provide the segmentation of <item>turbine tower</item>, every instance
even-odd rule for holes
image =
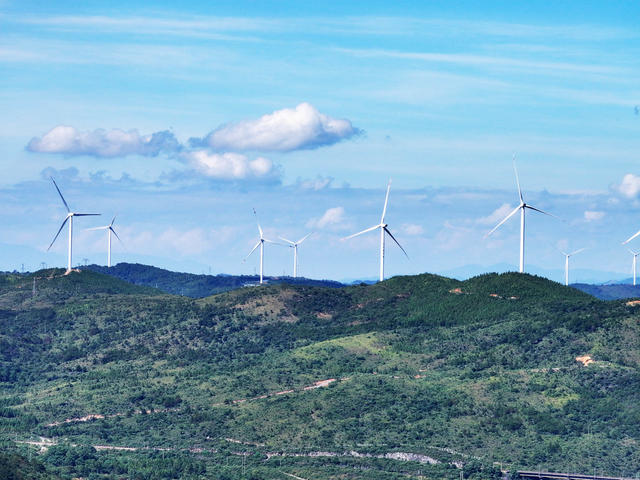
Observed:
[[[637,267],[636,269],[637,263],[637,256],[640,255],[640,252],[635,252],[629,248],[629,252],[633,255],[632,270],[633,268],[633,285],[636,286],[636,275]]]
[[[379,277],[379,281],[384,281],[384,262],[385,240],[385,233],[389,235],[402,251],[408,259],[409,258],[406,252],[389,230],[388,225],[384,222],[388,201],[391,183],[391,179],[389,179],[386,194],[385,201],[380,222],[379,224],[344,238],[341,240],[346,240],[377,229],[380,229],[380,258]]]
[[[311,232],[296,242],[292,241],[280,236],[279,238],[284,241],[290,244],[290,247],[293,248],[294,253],[293,270],[293,278],[297,278],[298,255],[297,249],[299,245],[314,232]]]
[[[572,256],[585,250],[585,247],[570,253],[561,252],[565,257],[565,286],[569,286],[569,258]]]
[[[525,210],[528,209],[557,218],[556,216],[528,204],[524,201],[519,181],[518,173],[514,162],[514,168],[520,204],[500,222],[489,232],[485,236],[485,238],[495,232],[498,228],[519,211],[520,211],[520,251],[519,272],[524,273],[525,236]]]
[[[97,216],[101,214],[93,213],[82,213],[72,212],[60,191],[54,179],[50,177],[68,213],[66,217],[48,248],[48,252],[55,242],[67,221],[69,222],[68,245],[68,263],[66,273],[70,272],[72,268],[72,253],[73,217],[88,216]]]
[[[90,228],[85,230],[91,231],[94,230],[107,230],[107,238],[108,236],[107,245],[107,261],[108,259],[107,265],[110,269],[111,265],[111,234],[113,233],[120,242],[120,243],[124,245],[122,241],[115,231],[113,226],[116,216],[114,216],[110,224],[105,226]]]
[[[260,284],[263,284],[263,275],[264,253],[264,246],[265,242],[274,244],[278,244],[278,243],[265,238],[264,239],[263,231],[259,223],[255,209],[252,210],[256,218],[257,225],[259,233],[259,240],[253,248],[249,253],[243,260],[244,262],[259,246],[260,248]]]

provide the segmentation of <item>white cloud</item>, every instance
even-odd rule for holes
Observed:
[[[337,226],[345,222],[345,209],[342,207],[333,207],[335,208],[330,208],[319,218],[314,218],[308,221],[306,225],[309,228],[315,228],[320,229]]]
[[[319,175],[314,179],[304,179],[306,180],[298,179],[297,183],[299,187],[306,190],[311,190],[318,191],[330,187],[334,179],[331,177],[324,177]]]
[[[420,235],[424,233],[424,230],[422,226],[416,224],[412,224],[408,223],[407,224],[403,224],[401,227],[403,232],[407,235],[414,236]]]
[[[360,130],[352,126],[351,121],[344,119],[336,119],[323,114],[309,103],[301,103],[294,109],[283,109],[263,116],[256,120],[249,120],[221,126],[202,139],[194,138],[190,140],[192,146],[200,147],[205,146],[218,150],[245,151],[249,150],[260,151],[279,151],[283,152],[304,149],[312,149],[333,144],[358,134]]]
[[[588,210],[584,212],[584,219],[588,222],[601,220],[605,216],[605,212],[599,211],[590,211]]]
[[[208,177],[213,178],[227,180],[264,179],[272,179],[280,177],[280,172],[277,166],[275,166],[271,160],[261,157],[251,160],[247,156],[236,153],[227,153],[219,154],[208,152],[204,150],[198,150],[186,153],[182,157],[193,169]]]
[[[614,189],[616,190],[624,196],[628,198],[633,198],[637,197],[640,192],[640,177],[630,173],[624,176],[622,181],[620,185],[615,186]]]
[[[149,135],[141,136],[136,129],[127,131],[116,129],[109,130],[99,129],[92,131],[79,131],[73,127],[60,125],[55,127],[41,137],[35,137],[27,144],[27,150],[39,153],[49,153],[71,155],[86,155],[105,158],[110,157],[118,157],[130,155],[155,156],[162,152],[170,152],[177,151],[180,146],[173,133],[166,131],[155,132]]]
[[[488,216],[478,219],[477,223],[481,225],[493,225],[498,223],[505,218],[508,214],[512,212],[513,208],[510,204],[505,203],[498,208]]]

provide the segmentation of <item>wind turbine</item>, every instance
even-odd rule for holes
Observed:
[[[72,266],[72,244],[73,222],[73,216],[98,216],[102,214],[90,213],[80,213],[72,212],[60,191],[54,179],[51,176],[51,179],[68,213],[66,217],[48,248],[47,250],[48,252],[55,242],[67,221],[69,222],[68,245],[68,260],[67,273],[71,272]]]
[[[94,230],[107,230],[107,234],[108,240],[107,244],[108,256],[108,262],[107,266],[111,268],[111,234],[113,233],[120,242],[120,243],[124,245],[122,241],[113,228],[113,226],[116,216],[114,216],[110,224],[105,226],[90,228],[85,230],[91,231]]]
[[[565,257],[565,286],[569,286],[569,258],[572,256],[585,250],[585,247],[570,253],[561,252]]]
[[[520,255],[519,272],[524,274],[524,263],[525,241],[525,210],[528,209],[557,218],[556,216],[541,210],[531,205],[525,203],[522,193],[519,181],[518,173],[514,162],[514,169],[520,202],[518,206],[510,213],[489,232],[485,236],[485,238],[495,232],[498,228],[519,211],[520,211]]]
[[[379,224],[344,238],[341,240],[346,240],[377,229],[380,229],[380,260],[379,281],[384,281],[384,262],[385,240],[385,233],[388,234],[403,252],[407,258],[409,258],[406,252],[389,230],[388,225],[384,222],[388,201],[391,183],[391,179],[389,179],[386,194],[385,201],[380,222]]]
[[[264,246],[265,242],[274,244],[278,244],[278,243],[265,238],[264,239],[263,231],[259,223],[255,209],[254,208],[253,212],[256,218],[257,225],[259,233],[259,240],[253,248],[249,253],[243,260],[244,262],[259,246],[260,248],[260,284],[263,284],[263,274],[264,252]]]
[[[637,256],[640,255],[640,252],[635,252],[629,248],[629,252],[633,255],[632,270],[633,268],[633,285],[636,286],[636,274],[637,268],[636,270],[637,260]]]
[[[293,272],[293,278],[297,278],[297,267],[298,263],[297,256],[298,255],[297,250],[299,245],[314,232],[311,232],[296,242],[287,239],[281,236],[279,238],[284,241],[290,244],[290,247],[293,248],[294,253]]]

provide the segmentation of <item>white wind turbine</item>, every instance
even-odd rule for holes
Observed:
[[[264,253],[264,246],[265,242],[275,244],[280,244],[265,238],[264,239],[263,231],[258,221],[257,216],[255,209],[253,211],[256,218],[257,225],[259,233],[259,240],[253,248],[249,253],[243,260],[244,262],[259,246],[260,248],[260,284],[263,284],[263,275]]]
[[[294,253],[293,270],[293,278],[297,278],[298,255],[298,246],[306,239],[311,236],[313,232],[311,232],[296,242],[287,239],[281,236],[279,238],[284,241],[290,244],[290,247],[293,248]]]
[[[585,250],[585,248],[581,248],[581,249],[571,252],[572,253],[561,252],[565,257],[565,286],[569,286],[569,258],[572,256]]]
[[[520,186],[518,174],[515,163],[514,161],[514,169],[517,185],[520,204],[510,213],[489,232],[485,236],[485,238],[495,232],[498,228],[519,211],[520,211],[520,255],[519,272],[523,274],[524,270],[525,235],[525,210],[529,209],[557,218],[553,215],[525,203]]]
[[[111,234],[113,233],[120,242],[120,243],[124,245],[122,241],[115,231],[113,226],[116,216],[114,216],[110,224],[105,226],[90,228],[85,230],[91,231],[94,230],[107,230],[107,238],[108,236],[107,247],[108,254],[107,256],[108,262],[107,266],[111,268]]]
[[[66,217],[48,248],[47,250],[48,252],[55,242],[67,221],[69,222],[68,245],[68,260],[67,273],[71,272],[72,266],[72,245],[73,223],[73,216],[98,216],[101,214],[91,213],[80,213],[72,212],[60,191],[54,179],[52,177],[51,179],[68,213]]]
[[[374,226],[344,238],[341,240],[346,240],[377,229],[380,229],[380,260],[379,281],[384,281],[384,262],[385,240],[385,233],[388,234],[403,252],[408,259],[408,255],[404,249],[390,232],[388,228],[388,224],[384,223],[385,216],[387,207],[391,182],[391,178],[388,183],[385,200],[380,223]]]
[[[633,272],[633,285],[636,286],[636,274],[637,270],[636,265],[637,267],[637,256],[640,255],[640,252],[636,252],[630,249],[629,248],[629,251],[633,256],[632,268]]]

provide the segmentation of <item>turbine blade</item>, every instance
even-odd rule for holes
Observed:
[[[67,216],[61,225],[59,229],[48,248],[47,251],[49,251],[52,246],[55,242],[63,228],[67,222],[69,218],[69,216]]]
[[[637,256],[640,252],[636,252],[630,249],[627,250],[631,253],[633,254],[631,255]]]
[[[99,216],[102,214],[98,213],[73,213],[73,216]]]
[[[111,227],[109,226],[99,226],[101,227],[85,228],[84,231],[88,231],[103,230],[108,229]]]
[[[628,243],[639,235],[640,235],[640,231],[639,231],[633,235],[625,241],[621,243],[623,244],[623,245]]]
[[[255,208],[253,208],[253,212],[256,219],[257,225],[259,231],[260,237],[261,239],[263,236],[263,231],[259,223],[258,217]]]
[[[113,233],[123,246],[123,247],[125,246],[123,242],[118,235],[114,229],[110,226],[109,225],[109,230]]]
[[[290,245],[281,244],[283,243],[273,241],[269,239],[263,238],[262,237],[262,241],[272,244],[277,245],[284,246],[288,246]]]
[[[260,246],[261,242],[262,241],[258,241],[256,244],[249,253],[243,260],[243,262],[246,261],[247,258]]]
[[[300,244],[314,233],[315,232],[310,232],[302,238],[296,242],[296,244]]]
[[[295,245],[296,244],[292,241],[284,237],[280,236],[277,237],[284,241],[291,244],[291,245]]]
[[[386,194],[385,201],[381,218],[381,224],[384,224],[384,218],[386,213],[389,195],[391,182],[391,179],[389,179]]]
[[[561,221],[564,221],[558,217],[557,216],[539,209],[530,205],[526,204],[525,207],[546,215],[550,216],[557,219]]]
[[[489,236],[495,231],[511,217],[516,213],[517,213],[520,208],[524,208],[520,205],[517,207],[499,223],[489,232],[485,235],[485,238]]]
[[[71,213],[71,211],[69,207],[55,181],[53,178],[54,177],[50,177],[58,193],[64,204],[66,209],[67,209],[68,213]]]
[[[360,235],[374,230],[381,227],[381,225],[377,225],[372,227],[371,227],[362,231],[343,238],[340,240],[345,240],[353,238]]]
[[[114,216],[110,224],[108,225],[111,226],[114,224],[114,223],[117,215],[114,215]]]
[[[576,254],[580,253],[585,250],[586,250],[586,246],[585,248],[582,248],[577,250],[570,253],[569,252],[569,256],[572,256]]]
[[[409,259],[408,255],[404,249],[399,243],[396,238],[392,235],[388,228],[384,227],[383,227],[385,232],[389,235],[403,252],[407,258],[408,259]]]
[[[513,166],[515,174],[518,191],[519,196],[521,203],[524,203],[523,197],[519,180],[519,178],[516,166],[515,158],[515,154],[514,153],[513,160]]]

